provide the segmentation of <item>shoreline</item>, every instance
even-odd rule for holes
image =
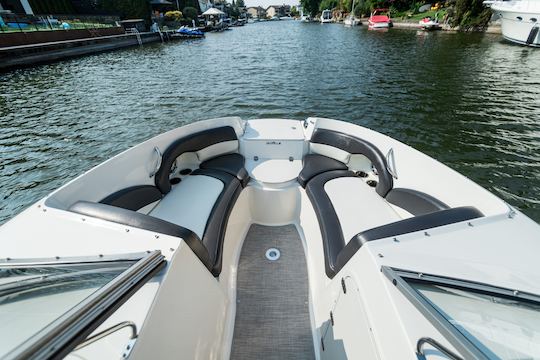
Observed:
[[[481,33],[498,34],[502,34],[501,26],[500,22],[490,22],[485,30],[474,30],[462,31],[465,32],[474,32]],[[400,20],[402,21],[392,21],[393,27],[400,29],[411,29],[422,30],[417,22],[406,21]],[[440,31],[453,32],[460,32],[459,27],[452,27],[447,24],[441,24]],[[368,18],[360,18],[362,25],[366,25],[368,21]],[[339,23],[342,24],[341,20]]]

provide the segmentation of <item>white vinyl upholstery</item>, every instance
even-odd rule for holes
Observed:
[[[212,177],[201,175],[190,175],[184,179],[167,194],[150,213],[149,215],[162,219],[186,228],[193,231],[202,239],[208,218],[216,201],[221,193],[224,187],[223,183],[219,180]]]
[[[335,147],[323,144],[315,143],[310,143],[310,153],[317,154],[332,158],[346,164],[349,160],[350,154],[345,151]]]
[[[331,201],[340,222],[345,241],[346,243],[355,235],[362,231],[393,222],[397,221],[401,219],[388,203],[360,178],[352,177],[343,177],[330,180],[325,184],[324,189]]]
[[[214,157],[231,153],[237,152],[239,145],[238,140],[232,140],[230,141],[226,141],[211,145],[207,147],[196,152],[197,155],[200,162],[203,162]]]

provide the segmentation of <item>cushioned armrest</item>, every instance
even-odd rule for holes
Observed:
[[[70,211],[83,215],[93,217],[120,224],[181,238],[183,239],[205,265],[209,262],[208,253],[201,241],[195,233],[190,230],[172,223],[147,215],[130,210],[104,204],[85,201],[78,201],[69,208]]]
[[[354,236],[337,256],[336,267],[336,274],[363,245],[367,242],[424,230],[478,218],[484,215],[474,207],[458,207],[427,214],[406,219],[381,226],[364,231]]]

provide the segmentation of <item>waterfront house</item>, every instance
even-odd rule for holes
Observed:
[[[248,17],[253,18],[263,19],[267,17],[267,14],[265,9],[260,6],[256,6],[258,7],[248,7],[247,10]]]
[[[269,6],[266,10],[267,17],[271,18],[275,16],[277,17],[281,17],[290,16],[291,12],[291,7],[292,6],[283,4],[284,5],[273,5]]]

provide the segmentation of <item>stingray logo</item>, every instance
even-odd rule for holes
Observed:
[[[281,142],[279,141],[269,141],[265,143],[268,145],[281,145]]]

